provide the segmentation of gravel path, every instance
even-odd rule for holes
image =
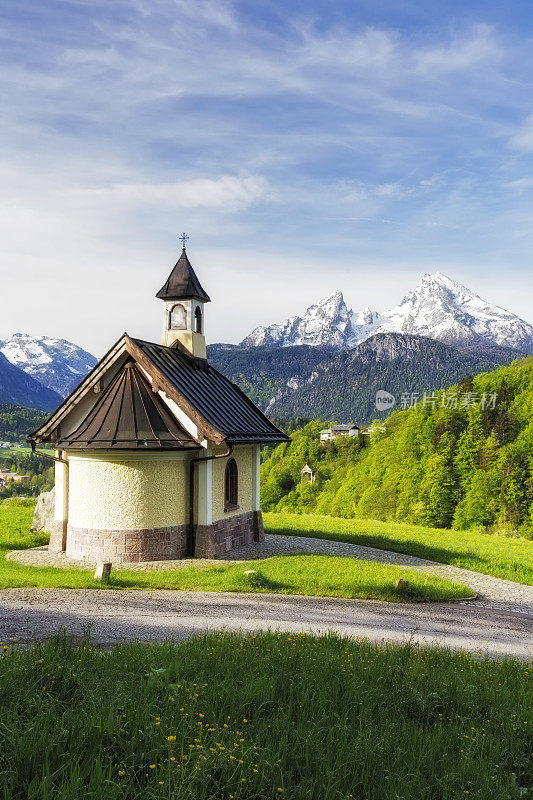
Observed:
[[[250,545],[227,554],[223,560],[241,561],[287,554],[324,554],[355,558],[402,566],[451,579],[467,585],[480,595],[477,600],[453,603],[404,605],[380,602],[292,596],[171,591],[109,590],[8,589],[0,591],[0,641],[28,641],[35,637],[44,640],[62,630],[79,637],[90,627],[93,642],[103,646],[134,640],[158,641],[170,638],[181,639],[206,630],[253,632],[266,629],[295,632],[335,633],[381,641],[403,642],[411,640],[421,645],[441,645],[499,656],[506,655],[526,659],[533,658],[533,588],[463,569],[411,556],[358,545],[304,537],[267,535],[264,543]],[[68,561],[64,555],[50,555],[45,547],[10,553],[12,559],[24,564],[94,568],[94,564]],[[120,565],[121,569],[156,570],[189,567],[189,560]],[[218,562],[198,559],[195,563],[198,567]]]
[[[524,659],[533,658],[533,626],[530,619],[523,616],[460,603],[403,605],[380,602],[294,596],[165,591],[113,590],[8,589],[0,591],[0,640],[5,643],[15,638],[24,642],[34,638],[45,639],[62,630],[79,637],[90,628],[92,641],[102,647],[133,640],[153,642],[172,638],[178,640],[208,630],[222,630],[248,633],[263,630],[321,633],[333,631],[339,634],[379,641],[405,642],[410,640],[421,645],[440,645],[498,656],[506,655]]]
[[[516,614],[533,619],[533,588],[520,584],[464,569],[412,556],[354,544],[307,537],[275,535],[266,535],[264,542],[246,546],[221,556],[222,560],[239,561],[268,558],[276,555],[321,554],[348,557],[406,567],[421,572],[437,575],[466,585],[479,595],[478,599],[469,602],[478,607]],[[95,564],[67,559],[63,554],[49,554],[46,547],[11,552],[6,556],[20,563],[42,566],[76,566],[93,570]],[[178,560],[116,565],[113,569],[130,569],[138,571],[179,569],[191,564],[190,560]],[[213,560],[199,559],[193,563],[200,566],[219,562]]]

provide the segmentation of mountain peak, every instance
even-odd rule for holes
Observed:
[[[347,340],[351,335],[351,313],[345,303],[342,291],[336,290],[317,303],[308,307],[302,317],[298,316],[291,317],[283,322],[265,326],[259,326],[241,342],[242,347],[257,346],[281,347],[295,345],[329,345],[340,348],[344,347]]]
[[[482,299],[472,291],[454,279],[438,270],[422,275],[415,289],[408,293],[397,306],[380,314],[365,306],[358,314],[347,308],[341,290],[334,291],[318,303],[309,307],[303,317],[292,317],[282,323],[256,328],[241,344],[245,346],[261,345],[274,347],[303,344],[320,345],[327,344],[340,348],[351,348],[376,333],[397,333],[424,336],[449,344],[472,345],[493,344],[514,348],[523,352],[533,352],[533,326],[511,313]]]
[[[343,292],[340,290],[336,290],[329,294],[321,300],[319,304],[323,304],[329,302],[329,301],[344,302]]]
[[[0,352],[13,364],[43,385],[65,397],[81,380],[97,362],[96,358],[78,346],[64,339],[42,336],[33,336],[23,333],[16,333],[8,339],[0,342]]]

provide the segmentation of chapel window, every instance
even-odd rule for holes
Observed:
[[[238,472],[237,465],[234,459],[232,457],[227,463],[225,473],[225,499],[224,508],[226,511],[238,508]]]
[[[170,312],[169,327],[170,330],[182,330],[186,329],[186,325],[187,319],[186,310],[182,304],[177,304],[172,307]]]
[[[195,313],[195,332],[201,334],[202,332],[202,312],[200,306],[196,306]]]

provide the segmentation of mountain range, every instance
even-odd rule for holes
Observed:
[[[58,406],[62,398],[58,393],[47,387],[14,365],[0,352],[0,404],[13,404],[45,411],[51,411]]]
[[[374,407],[375,391],[382,389],[395,395],[431,391],[498,365],[507,364],[521,355],[533,352],[533,326],[509,312],[485,301],[461,284],[439,273],[424,275],[415,289],[390,311],[380,312],[365,308],[356,313],[348,308],[339,290],[308,309],[303,316],[293,316],[284,322],[256,328],[240,345],[216,344],[208,345],[208,357],[211,363],[235,382],[269,415],[284,419],[296,417],[365,421],[379,415]],[[0,343],[0,403],[14,403],[38,409],[51,410],[71,391],[96,363],[96,358],[78,346],[62,339],[18,333]]]
[[[263,346],[252,348],[222,345],[208,345],[209,362],[239,385],[269,416],[278,420],[288,420],[296,418],[365,422],[388,414],[392,407],[382,414],[375,406],[376,392],[383,390],[393,395],[399,406],[403,395],[423,397],[424,392],[430,392],[460,381],[467,376],[490,370],[497,366],[510,363],[520,355],[516,350],[495,345],[484,348],[456,347],[425,337],[396,333],[379,333],[353,348],[341,350],[326,346],[300,345],[276,348]]]
[[[10,338],[0,342],[0,352],[14,365],[22,370],[41,384],[57,393],[62,397],[66,397],[97,362],[95,357],[78,346],[62,339],[43,336],[35,337],[22,333],[16,333]]]
[[[424,275],[414,290],[408,293],[399,304],[387,311],[377,312],[367,307],[358,312],[348,309],[341,291],[336,291],[318,303],[309,307],[303,316],[293,316],[283,322],[258,327],[241,342],[241,346],[285,347],[294,345],[329,346],[339,349],[352,348],[374,335],[382,333],[397,333],[427,337],[450,345],[471,346],[497,345],[512,348],[527,353],[533,353],[533,326],[511,313],[482,299],[468,288],[439,272]]]

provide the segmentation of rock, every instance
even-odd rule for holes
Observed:
[[[42,493],[38,497],[32,524],[32,528],[37,531],[45,531],[49,533],[53,532],[53,527],[55,508],[55,491],[53,488],[51,491]]]

